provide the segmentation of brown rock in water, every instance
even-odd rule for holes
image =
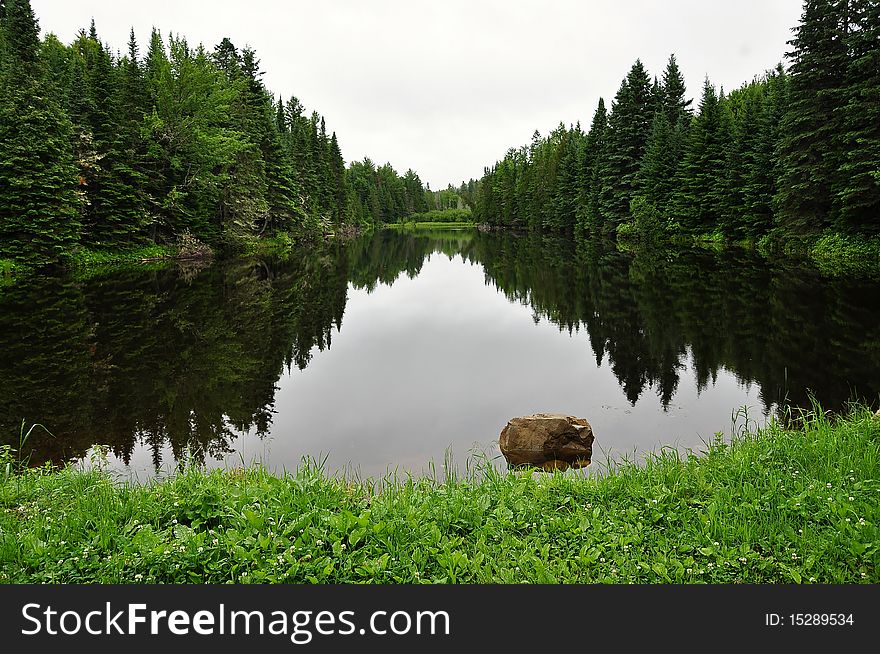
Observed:
[[[510,466],[534,466],[548,471],[555,470],[564,470],[570,467],[580,468],[591,464],[592,446],[594,438],[591,426],[585,419],[559,414],[538,414],[510,419],[500,435],[499,442],[502,453]]]

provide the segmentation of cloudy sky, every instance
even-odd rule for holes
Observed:
[[[400,172],[412,167],[434,189],[477,176],[509,148],[528,142],[535,128],[545,133],[561,122],[588,125],[600,95],[609,103],[633,61],[640,57],[651,73],[660,74],[670,53],[676,54],[692,95],[697,94],[705,76],[729,90],[781,61],[801,10],[801,0],[434,0],[209,0],[152,0],[148,3],[117,0],[31,0],[42,27],[68,43],[94,16],[100,37],[115,49],[124,50],[132,25],[144,52],[152,25],[211,47],[228,35],[238,46],[252,45],[262,61],[267,86],[278,95],[296,95],[307,108],[325,115],[329,129],[337,131],[346,161],[369,156],[378,163],[391,162]]]

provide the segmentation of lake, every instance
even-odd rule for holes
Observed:
[[[496,439],[509,418],[538,412],[560,412],[588,418],[596,434],[592,471],[610,458],[635,458],[664,446],[700,451],[706,441],[794,408],[809,407],[813,396],[827,410],[842,411],[853,398],[876,403],[880,389],[880,286],[876,281],[829,279],[808,266],[765,259],[744,250],[711,251],[696,249],[621,251],[612,243],[464,230],[399,232],[385,229],[350,240],[302,247],[283,257],[253,257],[87,273],[42,275],[0,290],[0,425],[3,442],[17,448],[21,424],[42,423],[54,436],[36,430],[24,447],[31,465],[95,459],[94,445],[106,446],[109,467],[124,478],[147,479],[186,460],[221,467],[260,462],[277,471],[296,468],[305,456],[318,459],[328,471],[363,476],[440,474],[447,458],[461,470],[477,457],[503,466]]]

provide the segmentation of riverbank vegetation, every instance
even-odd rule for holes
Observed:
[[[0,259],[4,278],[9,269],[57,263],[130,258],[130,253],[158,247],[167,253],[181,237],[197,240],[212,249],[239,248],[253,239],[341,232],[344,226],[395,222],[416,211],[428,210],[426,191],[414,170],[400,176],[389,163],[378,167],[368,159],[345,166],[338,139],[317,112],[308,113],[298,98],[276,99],[263,84],[259,60],[253,49],[237,47],[226,38],[212,50],[189,44],[183,36],[164,37],[154,29],[144,56],[132,32],[125,56],[101,40],[94,22],[67,46],[50,33],[42,40],[29,0],[7,0],[0,4]]]
[[[473,225],[473,215],[470,209],[447,209],[445,210],[435,210],[409,215],[403,222],[404,224],[411,223],[427,223],[436,224],[445,223],[468,224]]]
[[[629,238],[656,239],[676,238],[747,245],[772,253],[798,248],[832,269],[878,269],[876,240],[880,225],[880,4],[863,0],[805,0],[801,22],[795,31],[788,69],[780,65],[729,92],[705,80],[695,112],[674,55],[660,78],[652,77],[638,59],[625,78],[609,108],[601,98],[588,130],[561,125],[544,137],[536,131],[530,144],[510,151],[476,183],[474,210],[478,222],[576,235],[615,234]]]
[[[701,456],[664,450],[641,465],[622,463],[597,476],[501,472],[488,465],[462,477],[355,481],[329,476],[313,463],[294,473],[276,476],[260,468],[208,472],[197,468],[145,485],[120,485],[102,471],[31,469],[0,477],[0,581],[7,583],[266,583],[287,582],[310,583],[877,583],[880,548],[878,497],[880,490],[880,417],[859,407],[844,418],[831,419],[819,410],[785,426],[775,422],[757,431],[743,431],[730,442],[714,441]],[[6,448],[4,465],[15,466],[16,456]]]

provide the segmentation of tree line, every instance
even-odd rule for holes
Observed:
[[[695,112],[673,54],[660,78],[652,78],[639,59],[629,70],[609,109],[601,98],[588,130],[561,124],[545,137],[536,131],[530,144],[510,151],[479,179],[473,207],[478,220],[493,225],[582,234],[604,233],[710,235],[749,241],[816,234],[827,231],[868,236],[880,234],[880,5],[874,0],[806,0],[791,46],[789,69],[780,65],[727,94],[706,80]]]
[[[323,116],[306,112],[298,98],[276,99],[263,84],[259,60],[253,48],[239,48],[227,38],[210,51],[179,36],[164,37],[155,28],[143,57],[132,30],[126,54],[116,54],[100,38],[93,23],[68,46],[49,33],[42,41],[30,0],[0,0],[0,259],[39,265],[55,262],[77,248],[107,249],[173,242],[184,233],[216,247],[234,244],[247,237],[308,230],[334,231],[345,225],[394,221],[425,208],[425,190],[417,174],[410,170],[400,176],[389,163],[378,168],[368,159],[346,167],[335,131],[329,134]]]

